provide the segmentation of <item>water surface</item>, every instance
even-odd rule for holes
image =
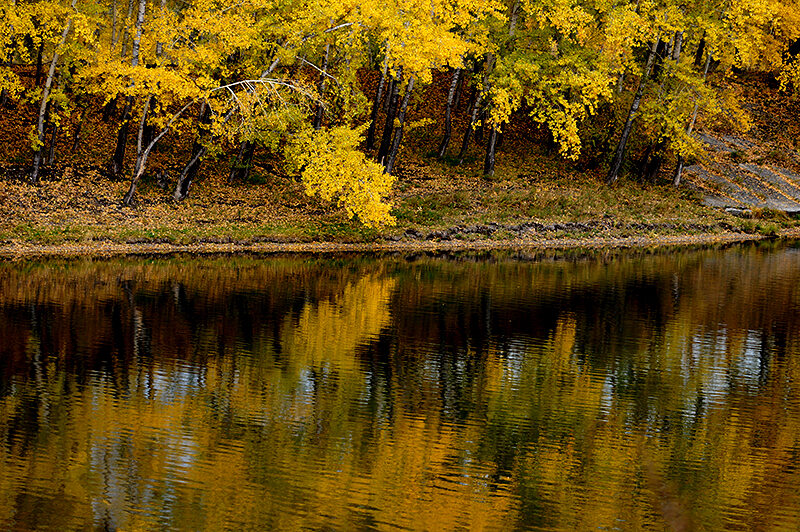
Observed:
[[[749,244],[722,249],[468,254],[457,255],[185,257],[0,263],[0,530],[81,530],[406,529],[799,530],[800,514],[800,244]]]

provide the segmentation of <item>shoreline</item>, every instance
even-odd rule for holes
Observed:
[[[773,239],[800,239],[800,230],[781,231],[777,236],[745,233],[704,233],[693,235],[684,235],[570,238],[526,238],[464,241],[460,240],[408,240],[362,243],[349,243],[325,241],[305,242],[287,242],[229,243],[201,242],[186,244],[151,242],[123,243],[99,241],[84,243],[34,244],[19,242],[0,244],[0,260],[29,260],[53,258],[106,258],[122,256],[192,254],[197,255],[243,253],[283,254],[306,253],[315,254],[342,253],[469,251],[521,249],[592,249],[649,248],[698,245],[726,244]]]

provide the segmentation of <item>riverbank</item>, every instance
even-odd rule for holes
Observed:
[[[365,252],[430,252],[509,249],[646,248],[677,246],[725,244],[776,238],[772,236],[743,233],[702,233],[693,235],[677,235],[613,237],[558,238],[536,237],[490,240],[410,240],[357,243],[331,242],[199,242],[187,244],[179,244],[164,242],[132,242],[126,243],[103,241],[77,243],[43,244],[20,242],[5,243],[0,246],[0,260],[19,260],[54,257],[109,257],[130,255],[211,254],[244,253],[322,253]],[[800,239],[800,229],[782,231],[778,237]]]
[[[547,175],[507,173],[490,182],[471,172],[458,175],[445,166],[418,159],[401,167],[391,202],[397,225],[374,229],[349,219],[335,206],[304,195],[302,185],[291,179],[272,177],[270,182],[230,184],[213,176],[198,182],[187,201],[174,203],[156,181],[145,182],[133,207],[124,207],[119,200],[127,184],[123,181],[109,181],[98,169],[67,167],[48,176],[38,187],[6,176],[0,191],[0,206],[4,215],[0,225],[0,256],[7,258],[54,256],[192,253],[371,251],[485,249],[525,247],[550,248],[652,246],[744,241],[777,236],[800,236],[800,221],[775,211],[756,211],[747,219],[703,205],[692,190],[629,182],[611,188],[604,185],[600,176],[549,166]]]
[[[172,201],[172,192],[189,148],[178,141],[159,144],[152,154],[152,172],[145,175],[130,208],[121,203],[129,183],[108,173],[108,153],[113,152],[113,128],[95,116],[79,151],[62,149],[57,164],[46,168],[38,186],[27,182],[23,138],[12,133],[14,120],[22,124],[25,109],[20,107],[0,117],[5,132],[0,147],[0,257],[104,255],[187,252],[191,253],[432,249],[483,249],[521,247],[617,247],[730,242],[799,234],[799,217],[780,208],[800,186],[800,153],[793,145],[793,112],[776,112],[795,104],[763,82],[755,79],[740,81],[743,100],[753,103],[754,130],[734,137],[728,130],[707,128],[701,136],[711,147],[705,157],[691,162],[681,188],[671,187],[668,166],[653,180],[638,179],[634,168],[612,188],[604,184],[606,166],[588,155],[575,162],[564,160],[542,138],[532,138],[532,129],[507,129],[493,180],[483,179],[482,145],[471,146],[461,166],[429,152],[438,143],[440,123],[409,130],[389,200],[396,224],[373,229],[347,217],[340,206],[305,195],[304,185],[284,171],[281,157],[266,152],[255,158],[248,176],[230,181],[230,161],[225,157],[208,157],[184,202]],[[443,88],[429,87],[430,102],[440,102]],[[702,176],[721,180],[740,195],[727,192]],[[431,120],[442,113],[430,108]]]

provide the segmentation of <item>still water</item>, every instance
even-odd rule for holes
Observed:
[[[800,244],[772,243],[694,250],[464,254],[460,255],[178,257],[0,263],[0,530],[269,530],[455,529],[540,530],[800,530]]]

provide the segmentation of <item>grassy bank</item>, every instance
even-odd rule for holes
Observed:
[[[474,169],[454,168],[446,164],[411,158],[400,170],[392,199],[397,225],[374,230],[346,217],[336,206],[305,196],[301,184],[291,179],[273,176],[265,181],[232,184],[212,176],[199,181],[186,201],[175,204],[155,181],[146,181],[133,207],[124,207],[120,200],[128,184],[123,181],[112,181],[93,168],[66,168],[55,171],[36,187],[20,179],[4,179],[0,197],[4,215],[0,224],[0,244],[7,249],[24,245],[101,247],[105,244],[165,244],[183,246],[202,244],[234,244],[239,246],[319,242],[379,245],[397,243],[457,241],[462,245],[520,241],[532,243],[562,239],[591,241],[633,238],[688,237],[703,235],[773,235],[795,231],[799,221],[771,212],[755,212],[753,218],[744,219],[703,206],[691,191],[631,182],[608,188],[597,175],[571,171],[543,158],[539,163],[550,171],[539,174],[513,172],[506,168],[492,181],[483,180]]]

